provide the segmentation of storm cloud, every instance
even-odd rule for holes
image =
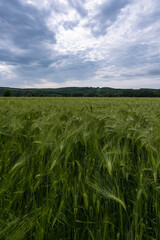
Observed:
[[[0,86],[17,87],[54,87],[77,86],[115,87],[120,88],[160,88],[160,6],[158,0],[149,1],[145,0],[140,1],[136,0],[98,0],[100,1],[92,0],[48,0],[44,1],[36,0],[0,0]]]

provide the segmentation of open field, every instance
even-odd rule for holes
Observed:
[[[160,239],[160,98],[53,98],[0,98],[0,239],[5,240],[84,240],[149,240]]]

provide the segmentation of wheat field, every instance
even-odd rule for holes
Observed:
[[[160,98],[154,98],[0,98],[0,239],[5,240],[113,240],[160,240]]]

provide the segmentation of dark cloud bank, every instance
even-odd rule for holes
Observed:
[[[0,0],[0,86],[23,87],[28,86],[33,87],[37,86],[42,87],[49,86],[42,83],[53,83],[50,87],[59,86],[90,86],[137,87],[147,87],[160,88],[160,38],[159,34],[160,8],[156,0],[152,3],[148,3],[144,0],[143,1],[115,0],[102,1],[100,5],[94,2],[82,0],[78,1],[69,0],[65,6],[61,1],[48,1],[47,7],[43,6],[40,8],[37,0],[33,1],[34,5],[22,0]],[[81,41],[77,43],[77,51],[69,52],[65,44],[72,44],[72,36],[83,29],[88,37],[88,45],[86,44],[87,40],[84,35]],[[64,39],[63,53],[59,47],[59,41]],[[50,26],[48,22],[49,17],[54,24],[55,28]],[[126,39],[122,29],[126,28]],[[91,46],[92,40],[95,41],[95,45]]]

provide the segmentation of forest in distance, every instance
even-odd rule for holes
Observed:
[[[48,88],[38,89],[32,88],[28,89],[14,88],[0,87],[0,97],[4,96],[9,97],[9,96],[18,97],[160,97],[160,89],[150,89],[146,88],[136,89],[118,89],[105,87],[101,88],[97,87],[75,87],[55,88]]]

